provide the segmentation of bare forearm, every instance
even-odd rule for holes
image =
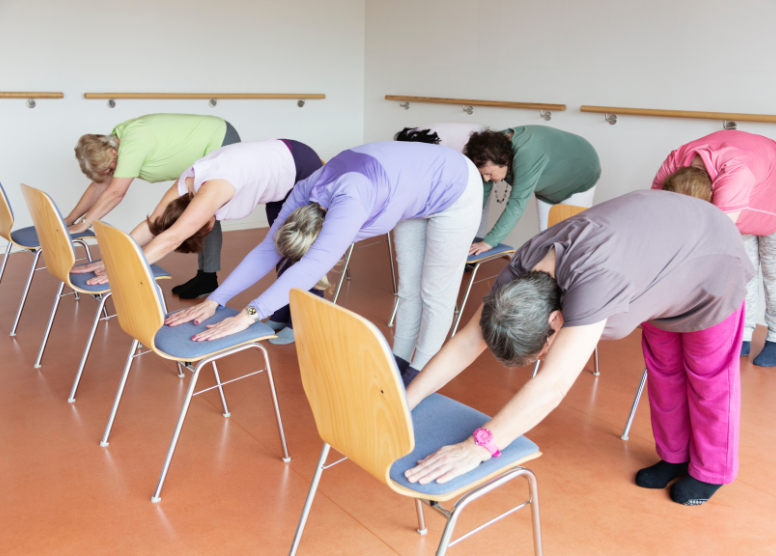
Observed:
[[[144,247],[155,238],[151,233],[148,224],[146,220],[144,220],[129,234],[133,237],[140,247]]]
[[[168,234],[164,233],[154,238],[143,247],[143,251],[149,264],[152,264],[158,261],[168,254],[174,251],[186,238],[181,238],[177,237],[173,234]]]
[[[107,181],[102,183],[93,182],[89,185],[77,204],[64,220],[67,225],[72,225],[75,221],[86,213],[94,204],[108,186],[109,182]]]

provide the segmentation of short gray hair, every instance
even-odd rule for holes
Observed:
[[[508,367],[525,366],[535,361],[554,332],[549,323],[550,314],[560,308],[561,291],[555,279],[545,272],[533,271],[517,278],[485,297],[480,323],[484,340],[497,359]]]

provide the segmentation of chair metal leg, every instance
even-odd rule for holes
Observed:
[[[305,527],[306,523],[318,486],[326,461],[330,447],[327,443],[324,443],[323,448],[318,463],[303,510],[300,519],[289,554],[289,556],[295,556]]]
[[[594,352],[595,360],[595,369],[593,375],[596,376],[600,376],[599,367],[599,357],[598,346],[597,344]]]
[[[109,292],[104,295],[98,295],[99,303],[87,342],[77,373],[75,380],[73,384],[68,402],[73,404],[75,401],[75,395],[87,360],[100,319],[100,315],[104,308],[106,302],[111,293]]]
[[[354,249],[354,244],[351,244],[347,252],[346,258],[342,272],[337,287],[335,294],[333,298],[333,303],[336,304],[346,275],[347,275],[349,263]]]
[[[621,437],[622,440],[629,440],[629,435],[638,405],[647,379],[647,368],[645,366],[632,406],[623,434]]]
[[[191,378],[188,390],[176,426],[171,443],[168,450],[155,492],[151,499],[155,504],[161,500],[160,495],[177,443],[194,391],[203,363],[201,362],[197,366]]]
[[[427,528],[425,522],[423,511],[422,503],[420,499],[415,499],[416,510],[417,514],[418,522],[418,526],[417,533],[421,535],[427,535]]]
[[[391,236],[390,231],[387,235],[387,239],[389,254],[391,269],[394,295],[398,295],[397,281],[396,274],[394,259],[393,249]]]
[[[222,385],[215,361],[212,361],[213,368],[215,377],[217,382],[219,392],[221,399],[224,412],[223,413],[223,417],[230,417],[230,412],[229,412]]]
[[[105,447],[109,445],[108,439],[114,422],[131,366],[135,355],[135,352],[139,343],[137,339],[133,341],[125,366],[114,403],[111,412],[100,446]]]
[[[399,298],[397,293],[397,297],[395,299],[394,305],[390,319],[388,325],[389,327],[393,327],[395,323],[395,320],[397,315],[399,303]]]
[[[450,336],[451,339],[456,333],[458,327],[462,318],[463,312],[475,279],[478,270],[480,266],[480,263],[477,263],[472,270],[470,280],[468,285],[458,313],[455,320]]]
[[[177,364],[178,373],[178,377],[181,378],[185,377],[185,373],[184,373],[181,365],[179,361]]]
[[[64,282],[60,282],[60,285],[58,289],[47,326],[39,351],[34,367],[35,368],[41,368],[41,362],[45,348],[59,304],[64,286]]]
[[[16,331],[27,297],[36,269],[38,261],[42,252],[42,249],[38,249],[35,253],[26,284],[17,312],[10,336],[16,336]],[[4,263],[5,265],[5,258]]]
[[[535,475],[528,469],[519,467],[508,471],[462,496],[449,514],[448,520],[437,550],[436,556],[445,556],[448,546],[452,546],[487,527],[499,520],[529,504],[531,508],[532,524],[535,556],[543,556],[538,495],[538,489]],[[530,500],[515,507],[464,535],[452,542],[450,540],[458,518],[465,507],[470,503],[518,476],[522,476],[526,478],[529,484]]]
[[[81,245],[84,249],[86,253],[88,261],[91,262],[93,261],[90,251],[89,247],[85,240],[79,239],[75,239],[72,243],[77,243]]]
[[[534,364],[533,370],[531,376],[531,378],[535,378],[538,373],[541,361],[540,359],[537,359]]]
[[[270,390],[276,415],[276,419],[283,450],[284,456],[282,459],[285,463],[290,462],[290,457],[288,451],[278,403],[277,396],[267,350],[262,345],[257,343],[256,347],[262,351],[264,357]]]
[[[12,242],[8,241],[3,261],[2,266],[0,266],[0,281],[1,281],[5,270],[9,255],[11,254],[12,246]]]

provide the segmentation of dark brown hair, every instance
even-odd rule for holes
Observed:
[[[464,154],[473,161],[476,167],[480,168],[490,162],[496,165],[508,167],[508,172],[511,172],[512,162],[514,154],[511,140],[503,133],[490,130],[486,130],[481,132],[476,132],[471,135],[468,142],[465,147]]]
[[[672,174],[665,180],[662,188],[664,190],[686,195],[710,202],[712,197],[712,180],[706,171],[696,167],[691,166],[689,167],[684,167]]]
[[[152,221],[150,217],[146,218],[152,236],[157,236],[174,225],[189,205],[194,196],[190,193],[176,199],[168,204],[162,216]],[[202,251],[204,239],[211,230],[210,223],[208,222],[194,234],[182,242],[174,251],[184,253],[198,253]]]

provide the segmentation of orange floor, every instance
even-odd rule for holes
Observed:
[[[287,555],[321,446],[300,382],[294,346],[268,346],[292,460],[288,465],[280,460],[281,451],[264,374],[226,387],[232,418],[222,418],[218,396],[212,391],[194,399],[159,504],[150,501],[188,381],[177,378],[173,364],[148,353],[133,368],[108,448],[99,445],[130,342],[115,320],[100,325],[75,404],[66,402],[96,306],[93,298],[63,299],[41,370],[32,368],[57,282],[44,271],[38,272],[16,339],[8,336],[32,256],[12,255],[0,288],[0,447],[0,554],[7,555],[266,555]],[[600,343],[601,377],[584,372],[560,407],[529,434],[545,455],[528,465],[538,476],[545,555],[776,554],[776,426],[776,370],[755,367],[742,359],[743,402],[740,477],[702,507],[684,507],[671,502],[666,491],[641,490],[632,483],[635,471],[656,461],[646,402],[640,406],[629,442],[619,439],[643,366],[638,331],[625,340]],[[394,494],[348,461],[324,473],[299,555],[433,555],[444,523],[442,516],[427,512],[428,536],[417,536],[413,502]],[[341,304],[373,320],[391,341],[387,322],[393,302],[385,243],[356,252],[352,262],[353,279],[344,288]],[[529,369],[506,370],[487,353],[442,392],[491,415],[529,378]],[[523,510],[449,550],[451,555],[533,554],[529,513]],[[517,482],[472,505],[462,516],[458,532],[476,525],[525,495],[525,484]],[[225,233],[222,278],[267,230]],[[163,284],[171,310],[188,304],[169,294],[171,286],[191,277],[197,258],[175,254],[162,261],[175,277]],[[226,379],[250,367],[260,368],[258,356],[249,351],[218,363]],[[233,300],[233,307],[242,307],[253,297],[249,292]],[[758,330],[752,350],[756,353],[763,346],[763,329]],[[480,297],[489,285],[483,282],[474,293]],[[256,293],[274,278],[267,278],[251,292]]]

